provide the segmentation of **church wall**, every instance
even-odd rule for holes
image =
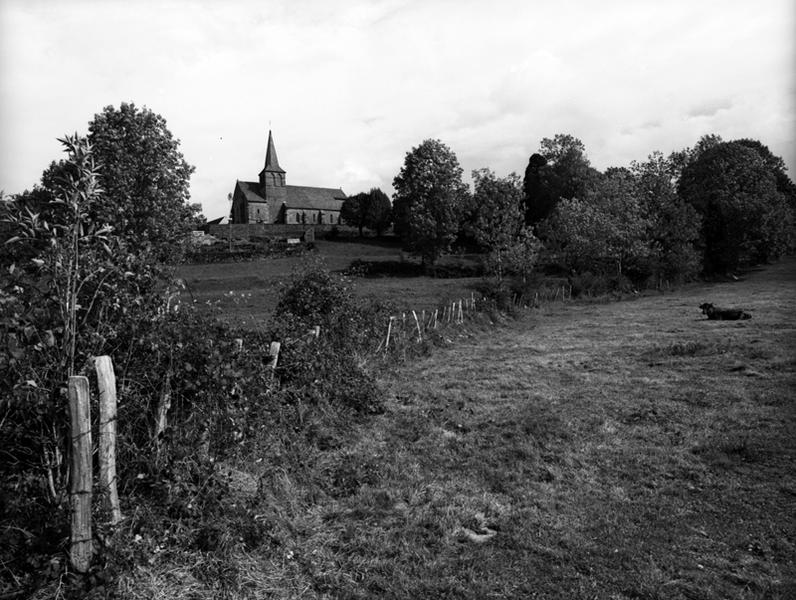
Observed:
[[[269,204],[256,202],[249,202],[248,205],[247,223],[271,223],[268,205]]]
[[[287,208],[285,214],[285,222],[288,224],[300,224],[302,223],[310,225],[335,225],[339,224],[339,211],[299,209]]]
[[[314,227],[309,227],[302,225],[284,225],[260,223],[242,224],[213,224],[208,226],[208,233],[222,240],[226,240],[230,236],[236,240],[248,240],[252,238],[269,238],[274,239],[297,238],[301,238],[306,236],[308,232],[314,231]]]

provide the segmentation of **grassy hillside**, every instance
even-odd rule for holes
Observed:
[[[272,597],[277,598],[717,598],[791,598],[796,596],[796,414],[793,394],[796,381],[796,264],[793,260],[753,273],[738,283],[696,286],[682,292],[617,303],[551,305],[507,326],[462,334],[453,346],[405,367],[381,382],[389,398],[388,411],[362,425],[324,423],[329,440],[324,451],[299,457],[291,468],[255,460],[238,466],[237,477],[259,482],[258,492],[241,500],[264,526],[269,542],[253,549],[230,543],[209,552],[169,555],[167,548],[120,583],[130,598]],[[718,322],[705,320],[696,307],[703,301],[744,307],[754,315],[750,321]]]

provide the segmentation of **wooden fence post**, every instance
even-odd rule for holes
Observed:
[[[460,324],[463,324],[464,320],[463,315],[462,300],[459,300],[458,315],[458,319]]]
[[[116,381],[110,356],[100,356],[95,358],[95,368],[97,373],[99,393],[99,481],[105,507],[110,512],[112,525],[118,524],[123,518],[120,508],[117,487],[116,454],[117,410]]]
[[[385,351],[387,351],[389,344],[392,328],[392,324],[395,317],[391,316],[389,318],[387,334],[385,345]]]
[[[269,349],[269,354],[272,358],[271,365],[271,372],[270,377],[273,378],[277,367],[278,360],[281,347],[281,343],[277,341],[271,341]]]
[[[412,310],[412,314],[414,318],[416,324],[418,335],[418,340],[422,342],[422,334],[420,324],[415,310]]]
[[[437,321],[438,309],[435,309],[433,315],[433,329],[437,330]]]
[[[161,436],[165,432],[167,425],[167,413],[171,406],[171,385],[170,381],[171,377],[171,367],[170,365],[166,375],[166,379],[159,403],[158,408],[158,413],[154,437],[157,444],[160,444]]]
[[[91,523],[92,479],[92,454],[89,397],[89,382],[85,376],[70,376],[68,382],[68,393],[70,410],[71,448],[70,496],[71,510],[70,563],[76,572],[83,573],[89,571],[93,550]]]

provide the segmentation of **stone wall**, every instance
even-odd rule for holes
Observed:
[[[314,241],[314,227],[310,225],[291,224],[244,223],[246,224],[213,224],[208,226],[208,233],[222,240],[229,239],[231,227],[231,238],[238,240],[248,240],[254,238],[265,238],[276,239],[299,238],[305,241]]]

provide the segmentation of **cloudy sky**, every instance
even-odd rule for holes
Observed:
[[[208,219],[224,215],[235,180],[255,180],[262,167],[269,127],[289,184],[340,187],[350,194],[378,186],[388,192],[408,150],[429,138],[439,138],[453,149],[465,171],[488,166],[500,175],[523,170],[542,138],[568,132],[584,141],[593,166],[602,169],[643,159],[653,150],[669,151],[693,145],[703,133],[719,133],[724,139],[757,138],[786,160],[791,178],[796,179],[796,8],[794,0],[545,0],[337,0],[176,1],[122,0],[1,0],[0,9],[0,188],[11,194],[33,186],[49,162],[62,156],[56,137],[73,132],[86,133],[88,121],[104,107],[130,101],[163,115],[195,172],[191,185],[192,201],[201,203]]]

